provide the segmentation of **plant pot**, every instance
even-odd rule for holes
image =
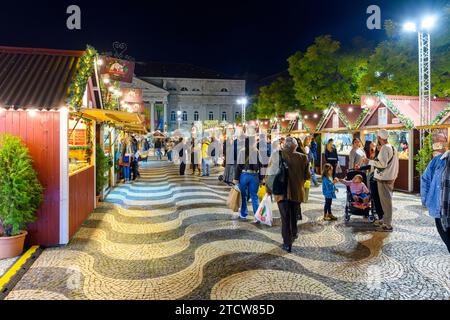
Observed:
[[[25,239],[28,233],[26,231],[22,231],[19,235],[11,237],[0,237],[0,259],[14,258],[22,254],[24,246]]]

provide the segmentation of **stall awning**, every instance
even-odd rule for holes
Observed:
[[[141,124],[142,120],[139,114],[122,111],[118,111],[101,109],[81,109],[79,113],[82,113],[86,117],[96,121],[107,122],[111,122],[115,124]]]

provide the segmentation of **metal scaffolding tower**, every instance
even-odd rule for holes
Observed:
[[[430,43],[431,45],[430,34],[427,32],[418,31],[418,35],[419,77],[420,115],[420,125],[424,126],[431,124],[431,53],[430,55],[431,48]],[[424,139],[427,133],[427,130],[420,130],[420,146],[422,149]]]

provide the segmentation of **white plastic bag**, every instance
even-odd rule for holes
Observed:
[[[267,194],[266,194],[261,202],[255,215],[255,219],[263,224],[270,226],[274,225],[273,224],[273,218],[271,206],[272,204],[271,197]]]

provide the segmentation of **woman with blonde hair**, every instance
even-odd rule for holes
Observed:
[[[332,178],[334,179],[336,176],[336,169],[338,162],[338,155],[336,147],[334,144],[334,140],[333,139],[329,139],[326,145],[325,152],[325,162],[331,165],[333,169]]]

